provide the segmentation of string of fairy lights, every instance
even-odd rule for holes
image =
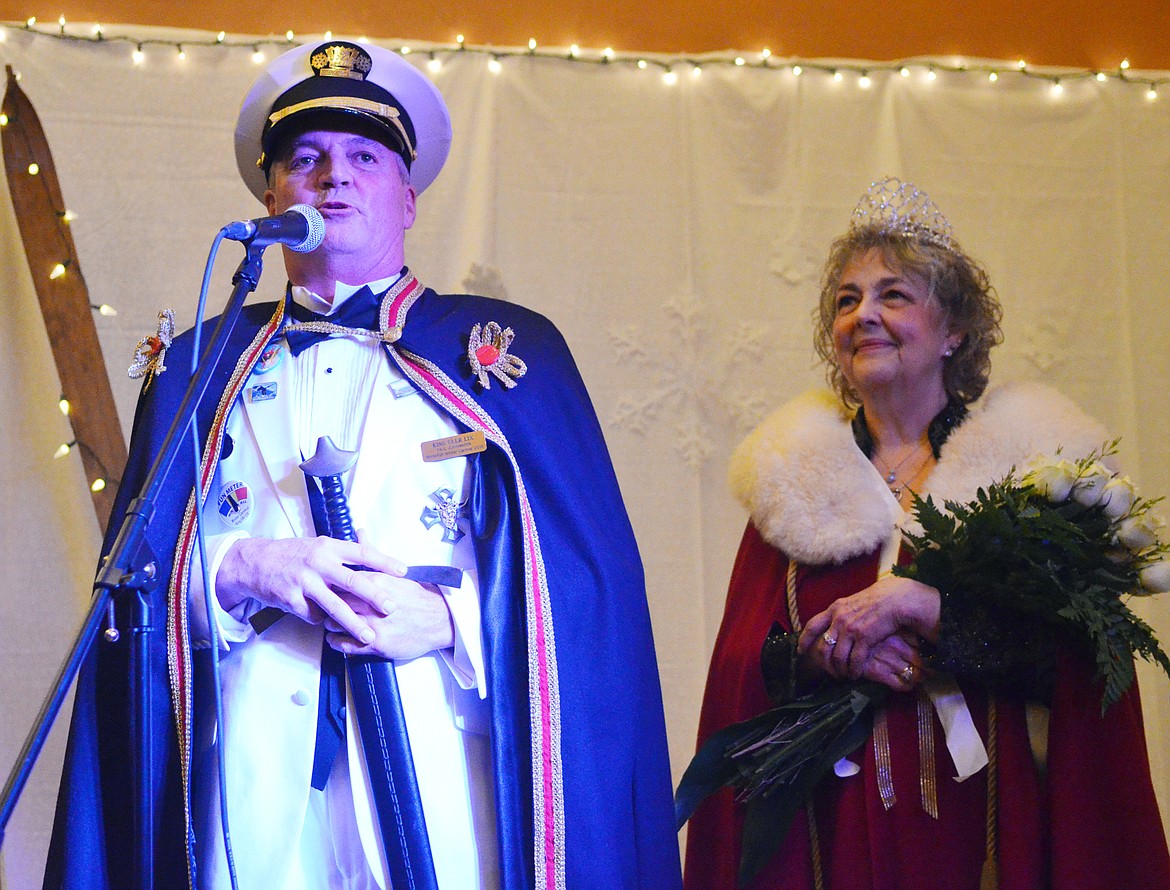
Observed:
[[[526,47],[496,47],[470,44],[459,34],[453,43],[428,43],[390,42],[359,36],[352,39],[377,43],[405,55],[420,54],[426,57],[425,67],[436,74],[453,55],[468,54],[484,57],[489,72],[500,74],[509,58],[527,57],[583,64],[633,66],[640,70],[657,71],[666,85],[674,85],[685,77],[699,78],[706,68],[730,66],[773,71],[795,77],[822,75],[839,82],[851,81],[858,89],[869,90],[878,75],[920,79],[928,84],[943,76],[976,76],[993,85],[1010,78],[1028,78],[1047,88],[1053,96],[1061,96],[1068,84],[1079,81],[1120,84],[1143,92],[1148,100],[1157,100],[1160,88],[1170,83],[1170,71],[1136,71],[1125,58],[1113,69],[1063,68],[1033,66],[1024,60],[991,62],[917,58],[882,62],[860,61],[831,61],[777,56],[767,48],[749,52],[711,53],[696,55],[642,54],[616,51],[611,47],[587,49],[575,44],[565,47],[544,46],[532,37]],[[333,33],[299,35],[290,30],[282,36],[250,37],[229,36],[226,32],[193,32],[185,40],[110,30],[99,23],[68,23],[63,15],[54,23],[42,23],[31,17],[24,22],[1,23],[0,40],[6,27],[65,40],[127,45],[130,64],[143,65],[154,52],[162,49],[178,62],[187,61],[187,49],[200,46],[251,50],[252,63],[262,65],[271,54],[309,40],[333,40]]]
[[[497,47],[469,44],[461,33],[452,43],[391,42],[354,36],[359,42],[373,42],[407,56],[425,57],[424,68],[437,75],[446,61],[458,56],[483,58],[488,72],[501,75],[509,58],[529,58],[580,64],[624,66],[659,74],[664,85],[672,86],[685,77],[699,79],[706,68],[730,67],[763,70],[793,77],[822,76],[840,83],[850,82],[860,90],[872,89],[877,75],[931,83],[941,77],[980,77],[992,86],[1010,78],[1030,79],[1058,98],[1070,83],[1087,80],[1144,90],[1146,100],[1157,100],[1160,88],[1170,83],[1170,72],[1135,71],[1125,58],[1112,70],[1031,66],[1023,59],[1012,62],[975,62],[920,58],[883,62],[814,60],[777,56],[767,48],[749,52],[711,53],[696,55],[642,54],[617,51],[611,47],[587,49],[575,44],[565,47],[543,46],[533,37],[525,47]],[[188,48],[211,48],[250,51],[252,64],[262,65],[272,56],[300,43],[334,39],[334,33],[299,35],[290,30],[281,35],[254,37],[230,36],[224,31],[192,32],[182,39],[156,36],[151,33],[109,29],[99,23],[68,23],[63,15],[54,23],[42,23],[32,17],[23,22],[0,22],[0,43],[12,32],[25,32],[54,39],[126,47],[129,64],[138,66],[163,60],[167,56],[179,64],[188,61]],[[50,280],[62,277],[76,260],[68,254],[46,272]],[[54,456],[60,459],[79,447],[92,453],[83,443],[76,440],[60,445]],[[67,225],[76,217],[68,208],[57,209],[59,225]],[[118,314],[107,304],[90,306],[103,317]],[[63,395],[58,406],[67,417],[71,408]],[[104,489],[105,479],[98,478],[91,486],[95,492]],[[32,162],[28,169],[29,176],[38,176],[38,164]],[[0,113],[0,127],[9,123]]]
[[[28,164],[26,171],[31,180],[39,186],[56,219],[56,239],[60,252],[60,259],[44,272],[48,280],[56,281],[68,274],[71,267],[76,267],[77,260],[73,253],[71,238],[66,233],[66,229],[77,217],[76,213],[66,207],[57,205],[56,197],[41,173],[41,164],[34,160]],[[90,484],[91,491],[95,493],[105,490],[110,472],[96,451],[77,437],[67,442],[63,442],[55,451],[53,457],[61,460],[76,449],[86,452],[99,466],[101,473]],[[117,310],[112,305],[91,303],[89,308],[104,317],[117,316]],[[68,419],[73,407],[63,392],[58,399],[58,410]],[[35,155],[26,131],[19,129],[15,131],[24,139],[24,153],[27,158]],[[0,112],[0,127],[9,127],[8,114]],[[4,33],[0,28],[0,36]]]

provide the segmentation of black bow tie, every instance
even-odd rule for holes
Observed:
[[[378,316],[382,295],[374,295],[368,286],[364,286],[343,302],[339,310],[333,314],[325,315],[314,312],[291,300],[289,312],[293,321],[298,323],[323,322],[342,327],[376,332],[378,328]],[[310,346],[330,336],[330,331],[285,330],[285,336],[294,357]]]

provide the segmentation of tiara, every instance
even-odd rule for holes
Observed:
[[[850,230],[871,227],[881,235],[912,238],[949,250],[955,249],[951,226],[941,211],[928,195],[911,184],[894,177],[887,177],[871,184],[852,213]]]

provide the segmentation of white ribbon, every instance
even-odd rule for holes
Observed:
[[[961,782],[973,775],[987,765],[989,761],[985,746],[976,728],[963,694],[954,678],[950,675],[938,674],[927,680],[925,686],[943,728],[946,744],[958,773],[954,780]]]

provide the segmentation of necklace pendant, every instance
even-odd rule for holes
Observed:
[[[886,478],[887,483],[890,484],[894,483],[896,480],[896,471],[891,470]]]

